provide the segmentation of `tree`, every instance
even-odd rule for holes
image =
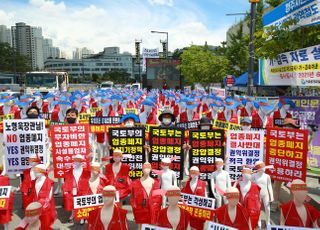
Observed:
[[[5,71],[12,72],[16,71],[17,72],[26,72],[32,70],[31,65],[30,58],[26,57],[27,56],[20,55],[14,52],[13,48],[7,43],[0,43],[0,71]]]
[[[126,83],[130,80],[130,74],[124,69],[115,69],[108,72],[107,72],[103,75],[101,80],[106,81],[113,81],[115,83],[125,84]]]
[[[204,84],[216,82],[222,82],[224,77],[228,74],[229,61],[223,56],[219,56],[215,55],[213,51],[209,50],[208,46],[199,46],[193,45],[186,49],[181,55],[181,63],[178,67],[185,78],[187,84],[196,83],[200,83]]]

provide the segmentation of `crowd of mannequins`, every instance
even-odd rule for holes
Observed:
[[[87,229],[119,229],[128,230],[127,211],[123,206],[123,202],[129,202],[132,208],[135,222],[140,230],[143,223],[177,230],[194,229],[198,230],[205,229],[205,221],[191,217],[188,211],[180,207],[181,193],[215,198],[214,222],[243,230],[261,228],[260,212],[264,209],[266,225],[271,223],[270,212],[280,210],[280,225],[315,228],[319,227],[320,212],[305,202],[308,191],[306,182],[301,180],[293,180],[290,185],[292,200],[280,205],[279,198],[282,182],[272,180],[266,172],[267,167],[263,161],[257,161],[253,167],[242,166],[242,178],[235,182],[231,181],[229,174],[225,169],[228,153],[225,159],[215,158],[215,170],[208,181],[201,180],[199,167],[193,166],[184,168],[184,181],[178,181],[175,172],[170,168],[173,159],[167,158],[161,159],[160,170],[154,169],[147,160],[143,165],[141,178],[133,180],[129,177],[130,166],[121,161],[128,156],[119,149],[112,149],[108,133],[91,133],[89,138],[91,155],[90,167],[84,167],[85,157],[79,153],[73,156],[73,168],[66,173],[65,177],[55,183],[49,175],[52,168],[50,151],[46,162],[42,162],[36,154],[29,156],[29,168],[19,175],[7,175],[5,164],[4,143],[1,147],[0,152],[2,160],[0,180],[0,186],[10,186],[10,178],[17,176],[21,182],[18,188],[12,187],[8,209],[0,211],[0,224],[7,230],[12,219],[14,197],[22,195],[24,217],[15,229],[52,229],[57,218],[57,214],[54,197],[62,195],[64,209],[70,213],[68,222],[75,222],[73,197],[96,194],[103,194],[103,208],[90,211],[88,219],[80,219],[79,224],[87,224]],[[158,125],[162,128],[175,127],[175,123],[200,120],[199,130],[212,130],[212,120],[215,119],[241,125],[243,130],[262,129],[275,126],[274,119],[284,119],[283,128],[300,129],[299,125],[288,112],[290,108],[295,106],[292,101],[280,99],[270,102],[249,97],[231,96],[224,98],[198,91],[183,92],[170,90],[138,90],[134,91],[124,90],[98,90],[89,92],[78,91],[74,92],[56,93],[25,95],[15,98],[5,93],[0,94],[0,116],[12,115],[13,119],[42,119],[44,114],[50,114],[50,122],[60,122],[60,124],[77,124],[79,114],[93,113],[97,117],[108,117],[121,116],[121,127],[133,127],[137,124]],[[182,146],[187,158],[191,147],[186,140]],[[147,140],[144,148],[147,156],[151,150]],[[51,139],[47,137],[47,148],[51,150]],[[3,142],[3,130],[1,130],[0,141]],[[152,171],[156,176],[151,176]]]

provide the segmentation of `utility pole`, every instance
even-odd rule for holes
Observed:
[[[138,64],[139,77],[141,86],[142,86],[142,81],[141,70],[140,49],[140,45],[142,42],[142,40],[140,39],[136,39],[135,41],[135,45],[136,57],[135,64]]]

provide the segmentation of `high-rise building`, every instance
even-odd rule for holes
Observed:
[[[8,28],[4,25],[0,25],[0,42],[3,43],[9,43],[10,45],[11,47],[12,45],[12,41],[11,32],[10,28]]]
[[[86,47],[82,47],[84,48],[79,49],[81,48],[76,48],[75,52],[74,50],[73,53],[73,59],[79,60],[88,56],[89,55],[95,54],[94,53],[94,51],[92,50],[90,50]]]
[[[53,47],[52,39],[48,39],[46,37],[43,41],[43,49],[44,55],[43,53],[44,59],[45,62],[47,60],[45,59],[52,58],[50,59],[60,58],[60,49],[57,47]]]
[[[42,29],[39,27],[32,27],[22,22],[18,23],[16,23],[16,25],[12,27],[12,39],[13,47],[15,48],[16,52],[22,55],[24,55],[30,58],[30,63],[33,69],[43,69],[44,65],[44,57],[43,44]]]

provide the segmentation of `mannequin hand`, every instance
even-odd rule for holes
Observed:
[[[187,151],[191,149],[191,146],[187,143],[185,142],[183,145],[183,149]]]
[[[151,152],[151,148],[150,145],[145,144],[143,147],[144,147],[144,148],[148,153]]]

